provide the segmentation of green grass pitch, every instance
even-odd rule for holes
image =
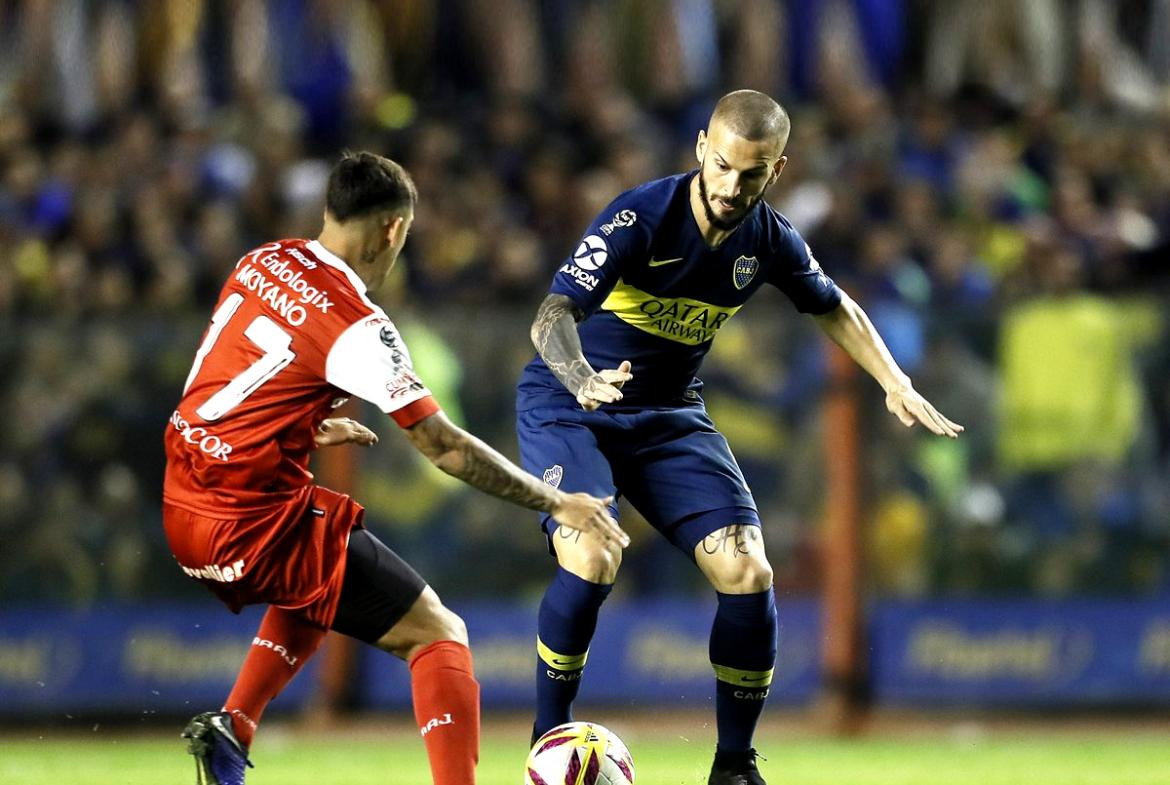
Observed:
[[[786,727],[768,726],[758,740],[769,760],[761,762],[761,770],[772,785],[1108,785],[1170,785],[1170,740],[1165,722],[1116,728],[1053,728],[1037,724],[984,725],[924,722],[890,731],[877,730],[858,739],[840,740]],[[95,730],[62,732],[0,731],[0,782],[4,785],[179,785],[194,783],[194,767],[176,734],[146,733],[99,727]],[[252,753],[258,768],[248,773],[248,785],[366,785],[430,785],[423,745],[402,720],[374,721],[321,733],[273,722],[266,726]],[[629,742],[635,761],[638,783],[645,785],[704,785],[710,760],[712,740],[704,720],[659,723],[653,715],[626,722],[617,719],[610,724]],[[520,785],[527,734],[518,720],[494,721],[486,718],[479,773],[479,785]]]

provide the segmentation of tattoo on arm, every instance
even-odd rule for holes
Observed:
[[[749,555],[749,542],[754,542],[760,538],[759,526],[747,524],[736,524],[706,536],[702,542],[702,547],[705,553],[712,555],[721,552],[730,554],[732,558]]]
[[[551,511],[558,494],[554,489],[521,469],[481,440],[454,424],[441,412],[428,417],[406,430],[407,439],[441,470],[464,481],[482,491],[527,508],[547,512]]]
[[[572,394],[577,395],[596,373],[584,356],[576,325],[585,315],[566,295],[551,294],[541,303],[531,328],[530,334],[535,347],[549,369]]]

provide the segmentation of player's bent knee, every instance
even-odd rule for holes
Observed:
[[[431,639],[423,645],[443,640],[453,641],[464,645],[468,645],[468,637],[466,625],[461,617],[446,607],[441,605],[427,637]]]
[[[712,585],[718,592],[726,594],[751,594],[765,591],[773,585],[774,574],[771,566],[765,557],[760,554],[733,559],[721,560],[709,566],[705,571]]]
[[[558,543],[556,550],[559,565],[568,571],[589,582],[603,584],[614,584],[621,561],[621,549],[617,546],[599,542],[586,542],[585,537],[576,543],[570,547],[564,547]]]
[[[756,593],[765,591],[773,586],[774,574],[771,566],[766,559],[753,560],[748,562],[747,567],[740,579],[740,585],[744,589],[741,593]]]
[[[446,607],[431,588],[427,587],[404,617],[389,630],[375,645],[405,660],[410,660],[417,652],[434,643],[447,640],[467,646],[469,641],[466,626],[461,617]]]

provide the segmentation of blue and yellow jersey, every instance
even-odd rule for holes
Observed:
[[[570,297],[587,316],[578,326],[585,357],[596,370],[615,368],[623,359],[632,362],[633,379],[624,386],[620,408],[678,405],[700,401],[701,384],[695,375],[718,332],[762,285],[769,283],[784,292],[802,313],[825,314],[841,302],[841,291],[820,268],[802,237],[782,215],[761,201],[717,249],[705,244],[689,203],[689,185],[696,171],[645,183],[619,196],[596,218],[572,256],[565,261],[555,276],[549,292]],[[546,406],[575,405],[575,399],[536,356],[524,369],[518,388],[517,410]]]

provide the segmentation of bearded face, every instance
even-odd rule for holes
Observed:
[[[754,196],[745,196],[741,193],[738,197],[731,198],[719,195],[712,195],[708,183],[706,159],[704,160],[699,176],[699,188],[705,213],[710,224],[723,231],[733,231],[747,216],[764,195],[764,188]]]
[[[734,230],[748,215],[765,194],[767,188],[778,176],[785,160],[781,155],[782,147],[774,141],[745,139],[732,132],[719,122],[713,122],[708,133],[700,132],[696,152],[701,165],[698,182],[699,193],[707,221],[715,228],[724,231]]]

